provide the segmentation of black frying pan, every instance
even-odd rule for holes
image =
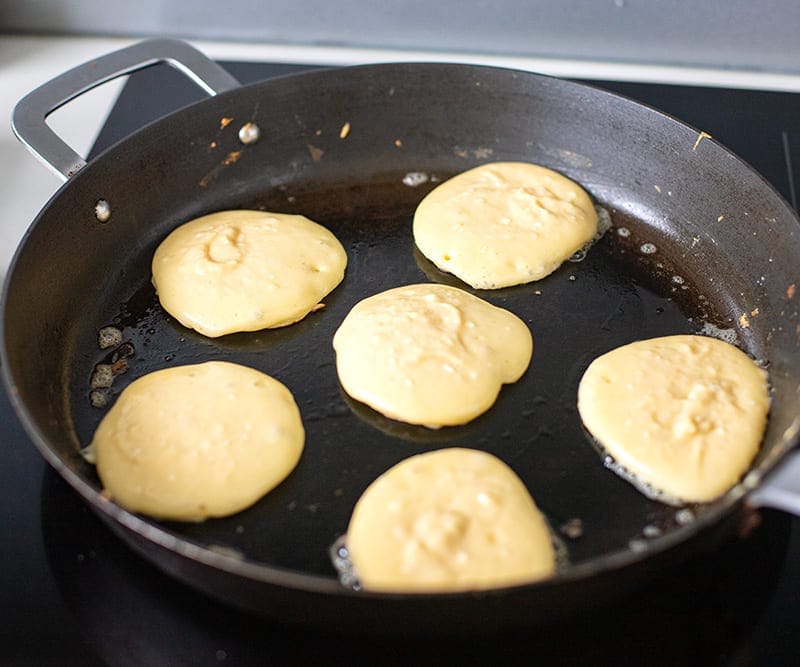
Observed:
[[[461,65],[398,64],[312,72],[240,87],[228,74],[183,44],[156,40],[113,55],[74,72],[22,101],[15,112],[15,130],[57,170],[71,177],[35,220],[16,256],[5,285],[2,326],[4,376],[23,424],[46,459],[130,545],[172,575],[225,601],[282,619],[337,628],[416,631],[496,629],[524,625],[614,596],[700,549],[711,549],[737,525],[747,497],[796,443],[800,408],[799,318],[794,292],[800,253],[796,215],[761,177],[709,137],[651,109],[595,88],[523,72]],[[393,286],[426,280],[466,286],[436,269],[414,250],[409,224],[416,204],[439,180],[489,160],[528,160],[549,166],[580,182],[611,215],[614,226],[581,262],[569,263],[538,284],[476,294],[521,316],[530,325],[536,345],[531,367],[521,381],[504,389],[493,409],[467,426],[433,431],[392,422],[342,395],[336,376],[330,338],[349,308],[362,297]],[[273,374],[292,390],[304,416],[308,442],[301,463],[284,483],[251,508],[235,516],[198,524],[163,523],[132,515],[103,498],[95,471],[80,455],[105,411],[90,404],[90,378],[96,364],[122,359],[128,367],[113,383],[111,400],[135,377],[164,366],[219,358],[237,361]],[[663,334],[727,330],[753,357],[768,362],[773,390],[772,414],[762,450],[746,479],[717,503],[677,508],[649,500],[607,469],[581,428],[575,406],[577,383],[592,358],[629,341]],[[382,595],[353,591],[339,585],[328,551],[345,529],[353,505],[366,486],[389,466],[413,454],[454,444],[491,450],[523,478],[564,546],[566,563],[553,581],[490,592],[441,595]],[[292,327],[209,340],[183,328],[161,310],[148,278],[151,253],[168,231],[190,218],[220,209],[242,207],[302,213],[331,228],[349,252],[346,280],[326,299],[327,307]],[[109,149],[86,165],[51,137],[41,139],[43,115],[98,80],[161,60],[177,63],[220,94],[169,115]],[[108,351],[97,347],[97,330],[109,323],[123,329],[125,346]]]

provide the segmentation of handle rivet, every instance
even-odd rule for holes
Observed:
[[[94,208],[95,216],[98,221],[102,223],[107,223],[111,216],[111,208],[108,202],[103,199],[99,199],[96,203]]]
[[[260,128],[254,122],[248,122],[240,128],[238,135],[240,142],[246,145],[254,143],[260,138]]]

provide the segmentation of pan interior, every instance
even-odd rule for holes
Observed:
[[[580,261],[568,262],[545,281],[495,292],[468,290],[519,315],[530,325],[536,348],[530,369],[518,383],[504,388],[493,410],[466,426],[435,431],[394,422],[345,396],[338,383],[330,339],[351,306],[364,296],[405,283],[433,281],[468,287],[438,270],[415,249],[409,233],[414,204],[426,188],[410,190],[399,173],[370,185],[368,203],[360,189],[294,189],[292,206],[287,207],[286,194],[261,197],[244,205],[255,208],[302,211],[332,229],[348,251],[349,265],[344,283],[324,301],[327,307],[290,327],[210,340],[180,326],[160,306],[149,278],[150,248],[130,258],[128,274],[136,278],[113,287],[94,311],[82,313],[77,323],[77,347],[70,379],[70,402],[78,443],[87,444],[105,411],[91,406],[89,382],[95,365],[125,359],[127,372],[116,377],[110,393],[111,401],[132,379],[164,366],[223,359],[253,366],[279,379],[291,389],[302,411],[308,441],[301,463],[288,480],[253,507],[233,517],[196,524],[171,524],[168,529],[195,542],[244,555],[250,560],[292,570],[324,575],[332,572],[327,548],[345,531],[350,511],[367,483],[404,457],[436,448],[458,445],[488,450],[507,462],[525,481],[555,530],[581,520],[583,537],[568,542],[569,559],[576,563],[628,548],[630,541],[666,532],[677,525],[676,509],[648,500],[603,467],[603,460],[583,431],[575,407],[577,384],[590,360],[619,344],[645,337],[732,327],[690,284],[675,282],[671,261],[660,255],[661,269],[653,271],[638,247],[647,242],[626,231],[636,227],[616,212],[616,226]],[[106,352],[97,348],[97,330],[110,324],[123,331],[124,345]]]
[[[158,523],[175,537],[270,568],[334,578],[328,549],[345,530],[354,503],[373,479],[404,457],[446,446],[476,447],[496,454],[520,475],[548,519],[571,564],[587,564],[630,549],[644,550],[692,520],[719,514],[732,500],[679,509],[648,499],[608,469],[583,430],[576,409],[577,385],[586,366],[600,354],[633,340],[675,333],[712,333],[732,338],[756,358],[772,361],[778,402],[759,466],[789,445],[781,437],[796,412],[795,309],[776,314],[788,288],[757,281],[761,273],[783,280],[800,255],[793,238],[780,250],[778,231],[795,221],[759,177],[714,145],[698,164],[693,131],[640,106],[581,86],[486,69],[434,67],[418,70],[356,69],[339,80],[315,73],[298,77],[296,86],[274,81],[233,92],[171,116],[111,149],[77,176],[36,223],[9,279],[4,321],[9,374],[45,451],[99,494],[95,470],[79,456],[105,411],[91,404],[90,380],[96,364],[125,361],[108,394],[111,401],[136,377],[162,367],[219,358],[246,364],[276,377],[292,391],[303,415],[307,445],[300,464],[287,480],[252,507],[232,517],[196,524]],[[429,281],[455,284],[519,315],[532,329],[535,355],[523,379],[503,389],[494,408],[468,425],[434,431],[390,421],[344,395],[337,382],[331,338],[347,312],[360,298],[394,286]],[[150,282],[150,260],[157,243],[175,224],[222,208],[255,208],[307,215],[332,230],[347,250],[349,263],[343,283],[325,300],[325,307],[293,326],[210,340],[180,326],[162,310]],[[475,291],[438,270],[415,250],[410,229],[415,205],[439,181],[489,159],[525,159],[558,169],[582,184],[611,215],[612,229],[579,261],[570,261],[541,282],[495,291]],[[220,118],[254,118],[267,126],[263,100],[274,101],[275,132],[247,150],[221,133]],[[123,331],[123,347],[100,350],[97,330],[110,324]],[[116,208],[111,225],[99,225],[87,214],[102,196]],[[761,207],[766,192],[767,205],[753,228],[767,243],[749,245],[745,217]],[[446,79],[450,98],[426,115],[419,111]],[[307,90],[328,84],[326,109],[307,108]],[[710,228],[726,216],[740,218],[734,232]],[[27,303],[24,294],[43,293],[42,303]],[[346,119],[352,129],[345,141],[338,132]]]

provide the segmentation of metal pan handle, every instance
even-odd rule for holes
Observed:
[[[750,494],[747,501],[750,506],[757,508],[773,508],[793,514],[800,517],[800,450],[788,454],[785,461],[781,462],[777,469],[766,477],[762,485]]]
[[[183,73],[211,95],[240,87],[240,82],[218,64],[185,42],[169,39],[153,39],[140,42],[75,67],[37,88],[20,100],[15,107],[12,116],[12,129],[17,138],[45,165],[65,181],[86,165],[86,161],[60,138],[45,122],[48,115],[70,101],[93,88],[113,79],[159,63],[167,63]]]

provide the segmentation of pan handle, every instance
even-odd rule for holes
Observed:
[[[788,454],[775,471],[769,474],[765,479],[762,485],[752,492],[747,499],[748,506],[759,508],[773,508],[793,514],[800,517],[800,451],[795,451]]]
[[[86,161],[60,138],[45,122],[47,116],[65,104],[89,90],[113,79],[159,63],[167,63],[183,73],[211,95],[240,87],[240,82],[221,66],[185,42],[171,39],[154,39],[143,41],[75,67],[37,88],[20,100],[15,107],[12,116],[12,129],[17,138],[41,161],[65,182],[85,165]]]

